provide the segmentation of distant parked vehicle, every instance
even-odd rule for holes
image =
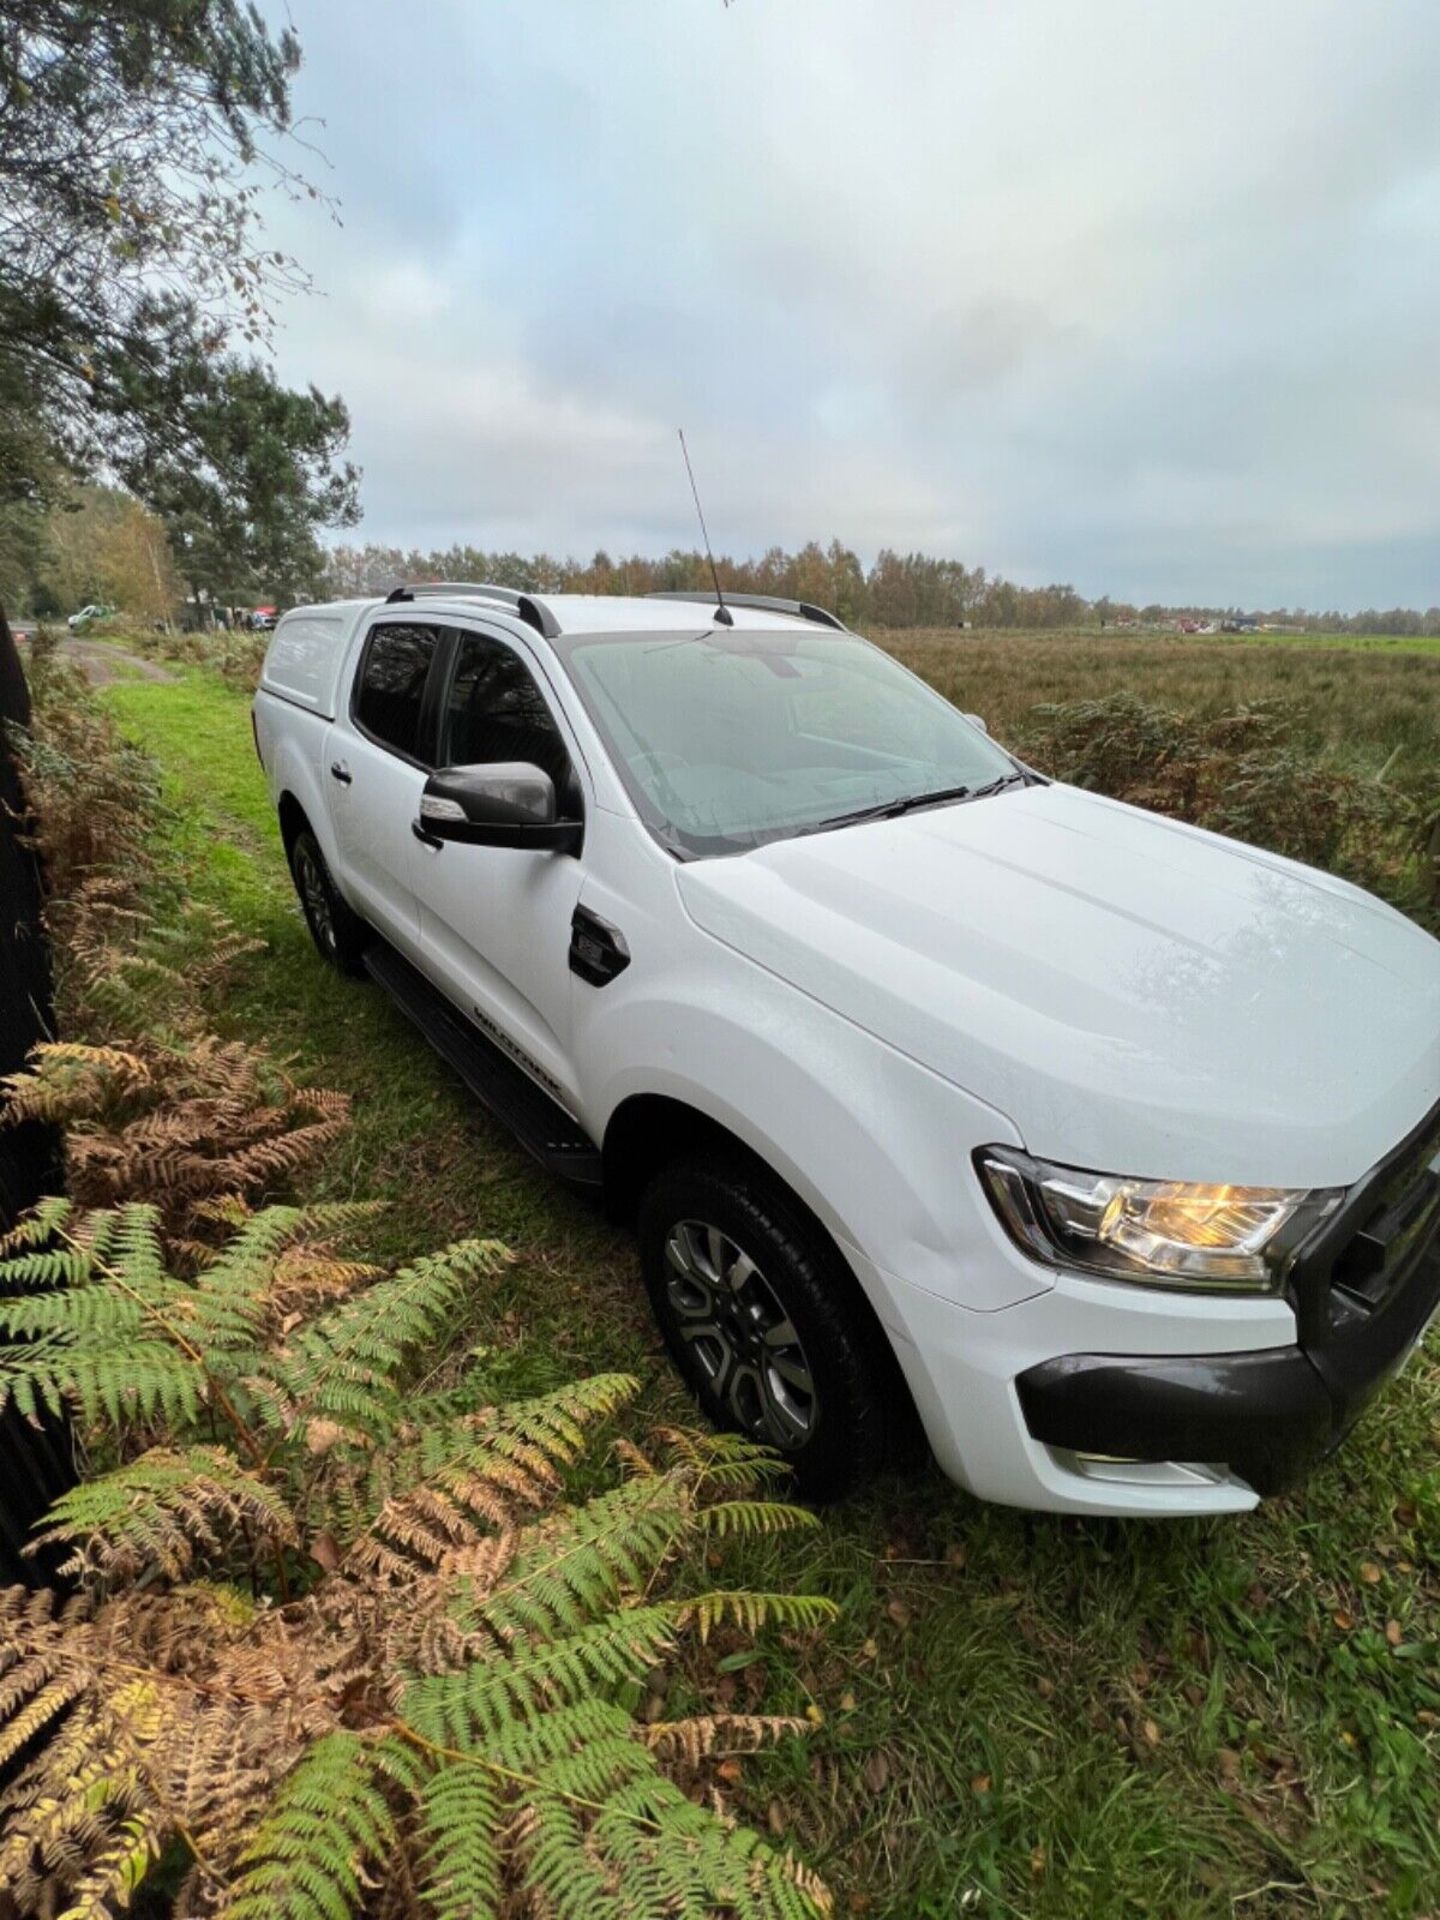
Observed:
[[[278,609],[273,606],[258,606],[250,614],[250,628],[255,631],[272,631],[277,623]]]
[[[72,633],[79,634],[89,631],[96,625],[114,616],[116,609],[112,606],[97,604],[89,604],[67,618],[67,625]]]

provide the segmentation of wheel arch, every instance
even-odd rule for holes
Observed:
[[[300,833],[308,828],[313,832],[309,818],[301,802],[291,790],[287,789],[280,795],[277,805],[277,813],[282,842],[287,859],[291,856],[295,841]]]
[[[889,1391],[894,1393],[901,1453],[910,1453],[921,1428],[916,1401],[894,1348],[893,1338],[836,1235],[792,1183],[759,1150],[714,1116],[672,1094],[636,1093],[623,1100],[608,1119],[602,1143],[605,1206],[615,1220],[632,1225],[645,1187],[666,1167],[704,1152],[748,1167],[779,1188],[787,1204],[829,1252],[850,1302],[877,1340]]]

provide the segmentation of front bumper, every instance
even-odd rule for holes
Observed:
[[[1300,1335],[1296,1344],[1250,1352],[1144,1357],[1089,1353],[1056,1357],[1021,1372],[1015,1386],[1031,1438],[1078,1459],[1149,1463],[1181,1462],[1225,1469],[1264,1495],[1291,1485],[1341,1442],[1375,1394],[1402,1368],[1440,1307],[1440,1112],[1439,1108],[1349,1193],[1340,1211],[1296,1252],[1285,1281]]]

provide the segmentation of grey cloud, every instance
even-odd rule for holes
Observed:
[[[726,545],[744,549],[836,533],[869,554],[884,542],[941,548],[1032,580],[1069,576],[1085,590],[1276,602],[1429,599],[1440,516],[1440,373],[1428,322],[1440,290],[1440,144],[1433,107],[1440,15],[1429,0],[1359,10],[1343,0],[1014,1],[1004,9],[944,0],[746,0],[656,10],[650,0],[348,5],[295,2],[307,55],[300,106],[324,117],[345,227],[286,209],[275,225],[329,293],[288,313],[281,368],[348,397],[374,537],[611,548],[692,538],[672,430],[683,419],[702,458],[708,506]]]

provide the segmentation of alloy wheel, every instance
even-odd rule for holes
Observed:
[[[812,1372],[794,1324],[755,1261],[728,1234],[704,1221],[681,1220],[666,1237],[666,1297],[676,1332],[688,1344],[708,1385],[742,1430],[769,1445],[792,1451],[804,1445],[815,1429],[820,1407]]]
[[[297,882],[304,912],[316,940],[326,953],[335,952],[336,940],[333,909],[326,878],[308,847],[301,846],[297,858]]]

